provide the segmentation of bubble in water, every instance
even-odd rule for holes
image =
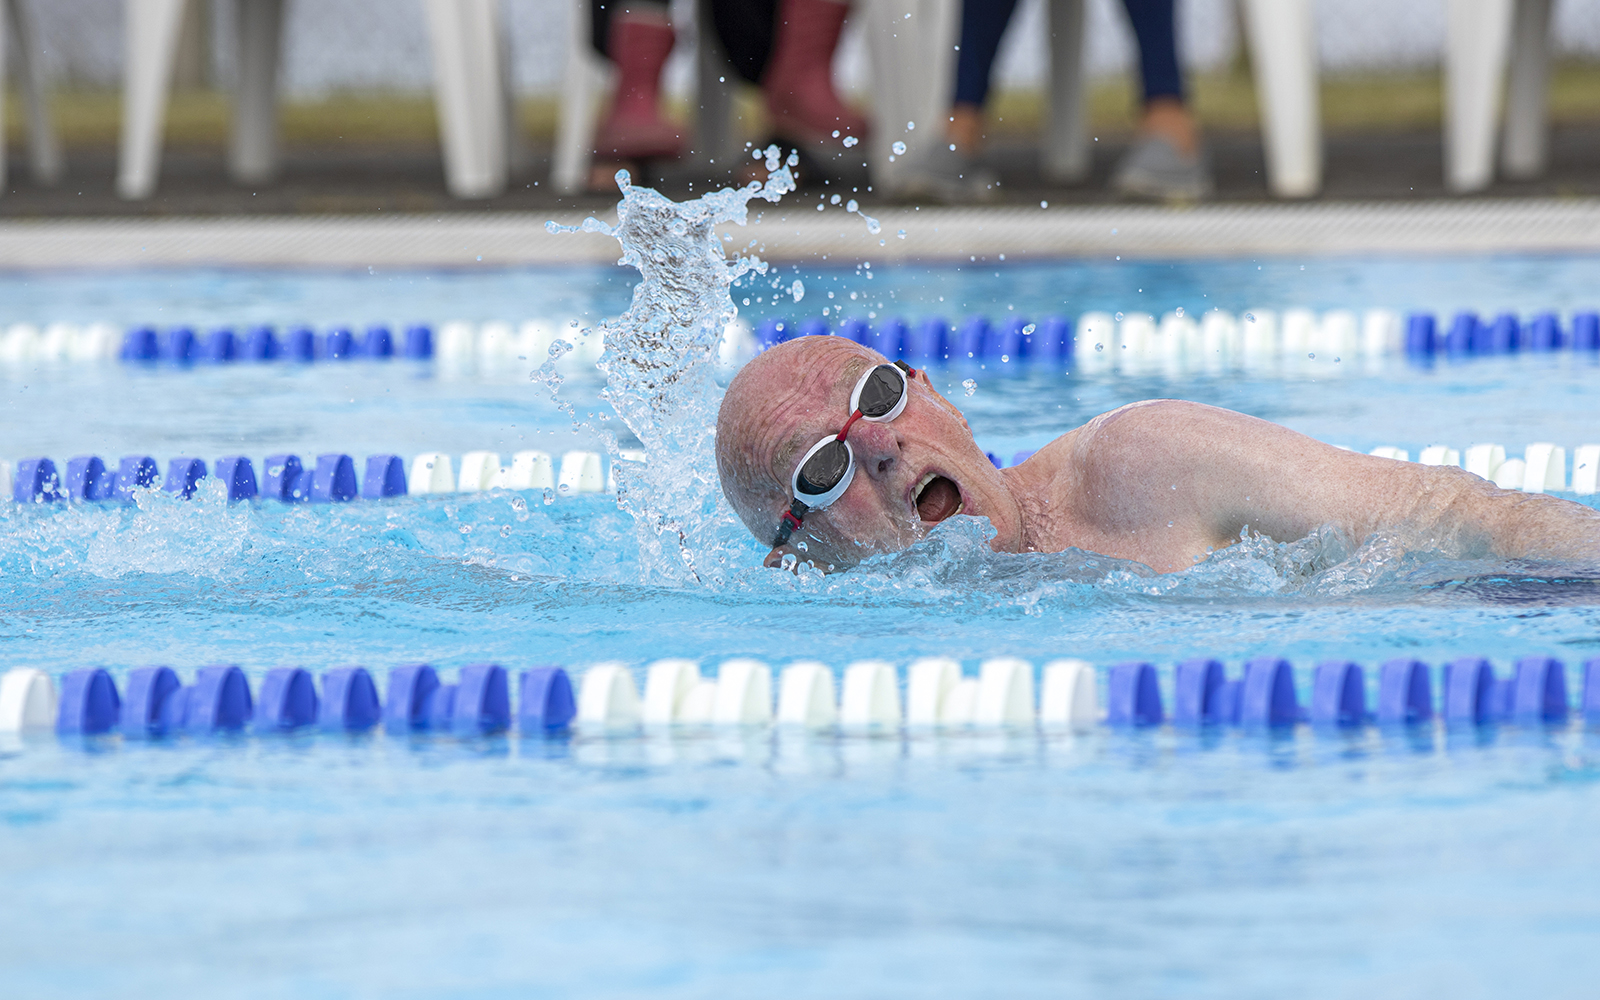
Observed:
[[[839,205],[842,201],[840,194],[834,193],[829,199],[829,203],[833,205]]]
[[[1314,360],[1316,356],[1315,355],[1314,353],[1308,353],[1308,358]]]
[[[1124,314],[1119,311],[1114,314],[1114,318],[1117,322],[1121,322],[1124,318]]]
[[[844,148],[851,148],[858,144],[859,140],[853,136],[846,136],[843,141]]]
[[[555,501],[555,495],[552,489],[548,488],[544,488],[542,495],[543,501],[545,505],[552,505]]]
[[[510,537],[512,529],[510,525],[502,525],[500,532],[501,537]]]
[[[1175,315],[1179,318],[1183,318],[1185,314],[1184,308],[1180,306],[1175,309]]]
[[[796,279],[791,286],[789,290],[793,300],[798,303],[804,297],[805,289],[803,283],[800,279]]]
[[[975,394],[977,387],[976,379],[968,378],[961,383],[965,391],[965,395],[969,397]]]
[[[1251,312],[1246,312],[1243,317],[1246,321],[1252,323],[1256,322],[1256,318]]]
[[[907,235],[906,230],[902,229],[897,232],[897,237],[901,239],[905,239]]]
[[[904,155],[907,147],[903,141],[899,141],[897,140],[891,144],[891,150],[896,155]]]
[[[845,205],[847,212],[855,213],[859,211],[859,204],[856,199],[850,199]]]

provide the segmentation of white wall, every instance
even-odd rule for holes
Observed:
[[[309,97],[341,90],[426,90],[432,71],[420,0],[290,0],[284,84],[291,95]],[[1444,31],[1444,0],[1315,0],[1322,62],[1326,70],[1435,66],[1439,61]],[[121,63],[123,0],[33,0],[32,9],[44,35],[46,61],[53,75],[81,85],[117,86]],[[505,0],[517,85],[524,93],[551,92],[557,87],[564,58],[570,0]],[[1202,68],[1224,64],[1237,52],[1237,29],[1232,0],[1178,0],[1181,39],[1187,64]],[[1040,81],[1043,61],[1043,0],[1024,0],[1003,47],[998,71],[1000,86],[1027,87]],[[1092,73],[1126,71],[1133,56],[1132,36],[1118,0],[1090,0],[1089,55]],[[1557,50],[1566,55],[1600,58],[1600,0],[1557,0],[1555,34]],[[860,39],[847,36],[836,67],[847,86],[858,87],[865,77]],[[219,70],[226,76],[231,59],[227,47],[229,0],[209,0],[216,4],[215,31]],[[689,45],[680,45],[668,72],[674,90],[688,89]],[[692,3],[676,0],[679,8],[692,9]]]

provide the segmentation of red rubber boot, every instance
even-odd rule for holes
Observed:
[[[607,48],[608,54],[618,71],[618,82],[611,109],[595,134],[595,156],[605,160],[640,160],[675,158],[680,155],[683,139],[677,127],[663,118],[660,111],[660,79],[663,66],[675,42],[675,33],[670,24],[662,20],[620,14],[611,20]]]
[[[868,126],[864,117],[842,102],[832,87],[831,63],[848,10],[846,5],[832,0],[780,0],[772,54],[761,83],[774,130],[784,137],[799,142],[834,146],[846,135],[865,138]],[[836,129],[841,133],[838,139],[831,135]]]

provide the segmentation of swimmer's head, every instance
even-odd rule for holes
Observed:
[[[872,554],[903,549],[923,537],[940,522],[959,513],[988,517],[1000,532],[1002,545],[1020,533],[1020,514],[1002,476],[977,445],[963,416],[919,371],[909,380],[907,404],[899,416],[888,422],[855,421],[847,436],[856,461],[853,480],[833,504],[807,513],[787,544],[773,545],[766,564],[775,566],[791,553],[822,568],[842,569]],[[807,336],[772,347],[747,364],[730,383],[717,419],[717,464],[723,491],[746,526],[765,544],[773,544],[783,514],[790,509],[793,472],[809,449],[824,437],[837,434],[850,416],[850,396],[863,373],[886,360],[874,351],[838,336]]]

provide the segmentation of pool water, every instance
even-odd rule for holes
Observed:
[[[799,734],[777,731],[457,738],[307,733],[132,743],[31,738],[0,745],[0,974],[5,995],[440,996],[1012,995],[1588,997],[1599,966],[1600,866],[1590,845],[1600,816],[1600,742],[1577,722],[1568,726],[1362,731]],[[0,507],[0,646],[5,667],[105,666],[239,664],[256,680],[271,666],[400,665],[644,663],[661,656],[822,660],[956,658],[1080,656],[1100,665],[1139,659],[1291,657],[1304,695],[1316,660],[1488,655],[1504,677],[1513,657],[1541,653],[1576,664],[1600,651],[1600,591],[1583,579],[1545,580],[1540,569],[1458,561],[1402,538],[1352,549],[1332,536],[1285,547],[1255,539],[1172,577],[1080,553],[1021,557],[989,553],[985,525],[960,518],[911,551],[830,578],[763,571],[760,547],[725,517],[690,578],[649,550],[618,497],[496,492],[324,506],[228,505],[214,486],[189,501],[148,494],[134,507]],[[180,369],[83,366],[11,372],[0,394],[3,456],[274,454],[560,450],[628,437],[607,414],[598,375],[574,370],[558,390],[571,415],[528,373],[448,374],[429,365],[357,363]],[[935,373],[992,452],[1034,448],[1096,413],[1132,400],[1168,394],[1236,408],[1345,446],[1557,442],[1571,448],[1600,439],[1590,402],[1599,369],[1572,353],[1377,370],[1134,378],[953,368]],[[867,289],[910,313],[963,311],[1205,308],[1291,305],[1535,311],[1587,307],[1589,260],[1519,259],[990,265],[983,278],[948,268],[802,269],[806,307]],[[404,273],[400,275],[184,272],[3,276],[15,320],[220,323],[600,316],[626,307],[629,271]]]

